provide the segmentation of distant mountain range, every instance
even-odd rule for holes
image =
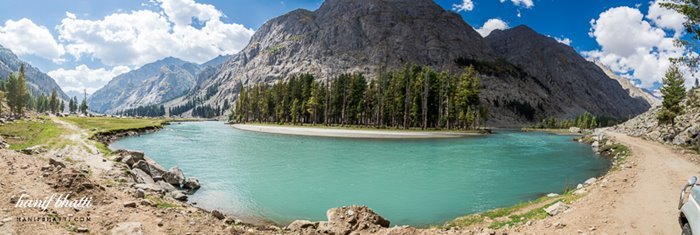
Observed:
[[[203,72],[210,71],[229,58],[226,56],[220,56],[212,60],[201,65],[188,62],[175,58],[170,57],[151,63],[145,65],[140,68],[120,75],[114,78],[106,85],[91,95],[88,100],[88,105],[92,111],[100,113],[117,113],[115,112],[151,105],[160,105],[171,100],[182,96],[190,92],[196,83],[199,74]]]
[[[361,72],[371,79],[381,73],[398,69],[409,63],[432,66],[437,69],[460,73],[468,65],[474,65],[482,76],[482,102],[489,108],[490,116],[489,125],[512,126],[535,122],[544,117],[571,118],[588,111],[596,115],[623,119],[642,113],[652,106],[644,97],[633,96],[621,85],[593,63],[586,60],[568,46],[540,34],[525,26],[494,32],[486,38],[482,37],[456,13],[445,10],[431,0],[378,0],[374,1],[326,0],[317,11],[296,10],[271,20],[260,27],[244,49],[210,73],[211,77],[201,78],[187,95],[167,102],[166,106],[175,106],[193,102],[212,107],[221,107],[235,100],[241,87],[263,82],[272,83],[299,73],[310,73],[322,80],[344,73]]]
[[[0,45],[0,79],[6,80],[10,73],[15,73],[19,71],[21,65],[25,64],[25,73],[30,93],[35,97],[37,97],[41,94],[50,95],[54,89],[62,100],[68,100],[68,97],[55,81],[54,79],[28,63],[21,60],[10,50]]]

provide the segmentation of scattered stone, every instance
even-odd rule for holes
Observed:
[[[155,184],[155,182],[151,176],[140,168],[133,168],[135,169],[131,169],[130,171],[133,176],[135,182],[136,181],[137,183],[150,184]]]
[[[144,233],[144,228],[142,224],[138,222],[125,222],[117,224],[111,231],[111,235],[143,235]]]
[[[135,197],[138,198],[142,199],[143,198],[145,197],[145,191],[142,189],[136,189],[135,193]]]
[[[76,232],[79,233],[88,233],[89,231],[89,229],[84,227],[80,227],[76,229]]]
[[[566,224],[559,222],[558,222],[554,225],[555,229],[562,229],[567,226],[566,225]]]
[[[581,129],[577,127],[570,127],[569,130],[569,132],[574,133],[581,133]]]
[[[230,218],[226,218],[224,221],[225,224],[230,225],[234,224],[238,224],[238,220],[237,222],[235,219],[228,217]]]
[[[584,184],[589,185],[593,184],[598,180],[594,177],[593,177],[589,179],[584,182]]]
[[[151,201],[147,199],[143,199],[145,200],[141,200],[140,204],[144,206],[150,207],[154,207],[157,205]]]
[[[583,195],[587,193],[587,190],[586,190],[582,188],[583,189],[579,189],[573,192],[575,193],[572,194],[577,195]]]
[[[576,188],[577,189],[582,189],[584,186],[582,184],[578,184]]]
[[[549,215],[554,216],[555,216],[565,211],[569,208],[569,206],[561,202],[558,202],[544,209]]]
[[[211,213],[213,217],[214,217],[220,220],[222,220],[226,217],[221,212],[217,210],[213,210]]]
[[[157,180],[156,185],[163,189],[166,193],[169,192],[176,191],[179,190],[172,185],[166,182],[162,181],[158,181]]]
[[[39,145],[38,145],[36,146],[35,146],[27,148],[21,150],[22,153],[29,155],[37,155],[43,153],[47,151],[43,146]]]
[[[561,196],[559,194],[555,193],[550,193],[546,195],[548,198],[553,198],[554,197]]]
[[[53,166],[57,168],[64,168],[67,166],[62,162],[53,158],[49,158],[49,165]]]
[[[127,202],[123,204],[124,207],[131,208],[136,208],[137,205],[135,201],[134,203],[133,201],[131,202]]]

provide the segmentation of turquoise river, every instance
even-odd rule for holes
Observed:
[[[198,178],[204,187],[190,197],[190,201],[206,209],[218,209],[249,220],[264,221],[285,224],[297,219],[324,220],[326,209],[347,205],[366,205],[391,221],[392,225],[408,225],[419,226],[438,225],[462,215],[508,206],[537,198],[552,192],[559,193],[591,177],[599,176],[609,169],[610,161],[594,154],[590,146],[572,141],[572,137],[542,133],[507,131],[497,131],[491,135],[452,139],[398,140],[349,139],[295,136],[260,133],[238,130],[219,122],[191,122],[170,125],[158,132],[122,139],[111,145],[113,149],[122,148],[142,151],[165,167],[179,166],[186,175]]]

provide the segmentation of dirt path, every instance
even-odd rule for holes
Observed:
[[[71,144],[61,149],[50,151],[48,154],[52,156],[60,155],[65,157],[69,157],[74,160],[80,161],[93,168],[108,171],[112,168],[112,163],[104,158],[104,156],[89,139],[89,135],[86,131],[71,123],[62,120],[56,117],[51,117],[51,120],[59,125],[67,131],[60,137],[71,142]]]
[[[685,156],[662,144],[631,137],[616,133],[607,133],[607,135],[630,147],[632,154],[621,170],[613,172],[589,188],[589,195],[573,203],[568,211],[561,215],[552,217],[523,228],[520,232],[531,234],[574,234],[578,233],[595,234],[680,234],[680,228],[677,221],[678,212],[677,207],[679,190],[690,176],[700,174],[700,168]]]

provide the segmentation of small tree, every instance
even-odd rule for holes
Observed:
[[[24,115],[25,108],[27,107],[29,99],[32,99],[28,91],[25,78],[25,72],[24,65],[21,65],[20,70],[18,74],[10,74],[6,87],[7,93],[7,97],[8,105],[11,111],[15,115],[20,116]]]
[[[686,91],[684,85],[685,81],[677,65],[673,64],[668,70],[663,80],[663,85],[661,88],[661,92],[663,95],[663,106],[658,116],[658,120],[660,124],[668,124],[675,125],[675,117],[683,113],[682,107],[680,104],[681,100],[686,97]]]

